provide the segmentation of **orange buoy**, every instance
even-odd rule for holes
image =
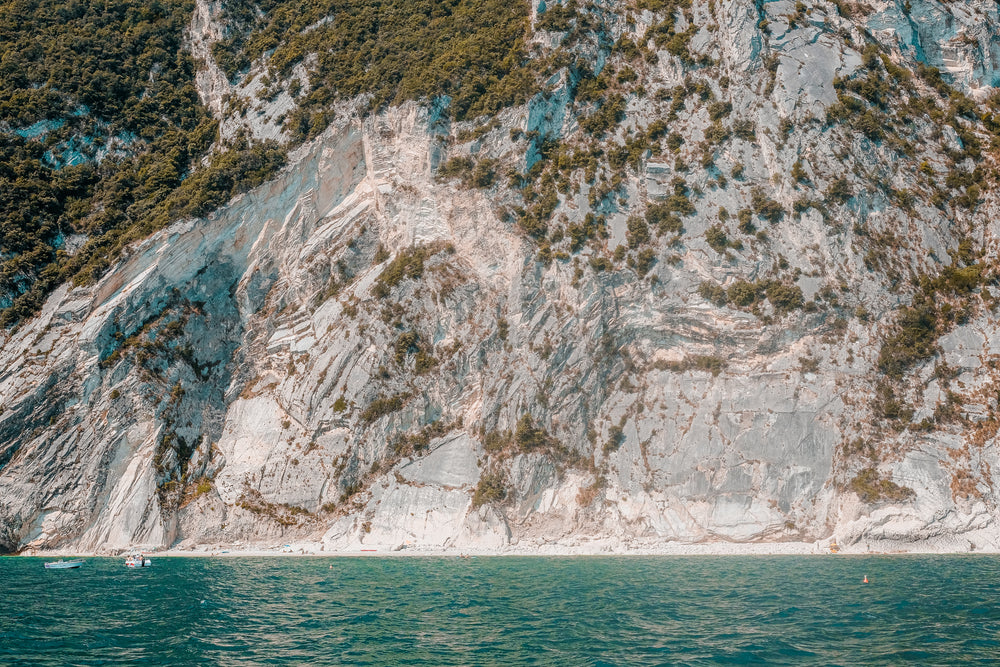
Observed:
[[[869,583],[869,582],[866,575],[865,574],[863,581],[863,583]]]

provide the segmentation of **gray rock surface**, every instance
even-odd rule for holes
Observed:
[[[627,552],[669,543],[839,541],[849,549],[997,550],[1000,546],[997,518],[997,314],[984,287],[982,304],[938,342],[940,355],[916,370],[906,397],[915,412],[909,426],[896,430],[877,424],[878,350],[899,307],[911,298],[889,271],[870,270],[872,248],[850,230],[906,235],[894,260],[906,271],[929,270],[972,229],[987,258],[996,258],[997,204],[992,192],[959,222],[920,199],[909,213],[866,185],[866,176],[920,191],[916,175],[895,167],[888,148],[820,121],[837,96],[834,79],[857,71],[864,28],[902,62],[936,64],[967,92],[982,98],[996,82],[998,11],[993,3],[881,2],[864,15],[844,19],[830,3],[812,3],[808,20],[790,28],[791,2],[765,3],[763,16],[747,2],[694,3],[718,28],[698,32],[690,48],[713,55],[729,78],[733,118],[753,121],[757,139],[730,139],[710,167],[699,166],[699,145],[711,121],[704,107],[684,108],[669,129],[686,138],[676,154],[653,156],[624,175],[621,201],[607,212],[610,236],[601,250],[591,245],[567,260],[538,262],[532,242],[501,214],[518,200],[504,184],[480,191],[435,179],[435,169],[448,157],[467,153],[524,169],[535,158],[512,128],[575,142],[581,135],[562,76],[551,92],[500,114],[496,128],[466,143],[431,107],[412,102],[360,120],[348,104],[319,139],[297,149],[280,175],[203,219],[180,221],[139,244],[93,287],[60,287],[37,318],[0,338],[0,550],[53,549],[111,552],[123,548],[309,542],[329,551],[436,549],[546,552],[554,548]],[[623,264],[599,273],[587,260],[627,243],[627,219],[670,192],[676,175],[698,190],[680,241],[659,240],[650,281]],[[703,237],[723,207],[735,216],[759,187],[788,210],[805,194],[822,193],[840,176],[859,194],[826,217],[813,207],[763,227],[767,235],[743,237],[743,247],[717,253]],[[778,313],[766,301],[757,311],[713,304],[698,292],[702,282],[726,287],[779,274],[823,307]],[[681,85],[687,75],[677,58],[662,50],[641,75],[647,96],[632,96],[618,138],[665,115],[652,91]],[[200,2],[191,28],[192,46],[208,64],[198,79],[203,99],[220,115],[222,94],[255,95],[250,82],[234,88],[209,61],[219,8]],[[845,447],[860,438],[877,445],[879,476],[914,491],[909,499],[863,502],[850,482],[863,466]],[[526,413],[559,444],[533,451],[498,451],[486,435],[513,430]],[[428,247],[419,278],[405,279],[378,297],[379,278],[397,257]],[[927,431],[915,426],[950,396],[966,420]],[[293,102],[280,98],[248,129],[259,138],[284,138],[275,118]],[[583,221],[590,184],[562,197],[556,214]],[[918,158],[944,173],[945,161],[928,122]],[[612,24],[639,37],[655,21],[650,12]],[[476,489],[499,479],[507,495],[476,503]],[[798,160],[808,169],[809,186],[788,177]],[[957,374],[946,383],[933,370],[941,360]],[[765,58],[777,58],[770,91]],[[398,343],[413,331],[419,352]],[[785,137],[781,120],[792,119],[797,130]],[[720,184],[737,164],[745,175]]]

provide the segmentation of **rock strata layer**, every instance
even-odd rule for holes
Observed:
[[[445,161],[466,155],[527,171],[540,154],[525,135],[572,142],[582,137],[567,72],[527,104],[501,113],[486,133],[449,123],[434,105],[409,103],[363,117],[345,108],[323,135],[295,150],[279,176],[202,219],[182,220],[139,244],[93,287],[60,287],[35,319],[0,337],[0,550],[49,549],[108,552],[133,546],[268,545],[306,539],[330,551],[437,549],[493,551],[565,548],[625,551],[674,542],[828,542],[878,549],[998,550],[997,350],[1000,346],[995,284],[977,284],[962,313],[900,382],[889,386],[879,355],[915,292],[907,279],[957,265],[963,241],[974,243],[983,266],[997,257],[997,203],[991,191],[970,211],[894,199],[886,192],[921,192],[920,174],[895,169],[892,148],[857,131],[831,128],[821,118],[838,101],[839,79],[859,74],[868,38],[902,64],[938,66],[958,90],[985,100],[997,79],[997,11],[994,3],[881,2],[850,20],[823,2],[793,25],[791,2],[764,3],[763,18],[745,2],[693,3],[696,16],[712,11],[717,32],[695,32],[689,48],[714,54],[728,85],[708,84],[756,134],[729,140],[708,165],[699,147],[716,121],[693,98],[668,124],[682,142],[674,152],[644,154],[602,206],[606,236],[564,256],[540,257],[538,243],[511,219],[520,195],[503,182],[482,189],[438,176]],[[653,91],[683,88],[693,75],[664,49],[640,74],[647,95],[631,95],[612,140],[621,142],[667,114]],[[693,205],[679,233],[650,240],[648,265],[598,262],[601,257],[635,258],[636,219],[674,194],[680,177]],[[918,118],[918,158],[942,181],[961,137]],[[220,37],[217,9],[200,2],[192,26],[192,46],[210,65],[211,41]],[[559,193],[556,211],[568,228],[586,223],[593,183]],[[237,91],[213,65],[199,75],[202,96],[221,115],[220,95]],[[654,18],[648,10],[608,25],[641,43]],[[292,101],[279,96],[250,134],[280,139],[277,117]],[[851,187],[846,199],[796,208],[811,193],[835,192],[840,178]],[[752,284],[768,296],[740,306],[739,286]],[[737,213],[754,211],[757,232],[737,232]],[[785,212],[768,223],[759,192]],[[768,278],[792,290],[788,308]]]

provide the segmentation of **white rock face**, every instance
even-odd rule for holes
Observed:
[[[867,26],[882,42],[898,49],[904,54],[947,72],[973,96],[980,99],[986,97],[1000,82],[1000,25],[996,3],[977,1],[958,3],[943,3],[926,0],[900,2],[894,1],[875,3],[876,12],[868,18]]]
[[[813,123],[837,97],[833,81],[861,67],[861,56],[830,30],[858,31],[831,6],[817,5],[804,25],[787,27],[793,3],[767,3],[768,37],[750,4],[717,2],[717,34],[699,33],[691,48],[713,53],[729,74],[734,117],[754,121],[756,140],[733,138],[711,168],[698,168],[698,145],[710,123],[704,108],[683,110],[670,128],[687,139],[676,155],[654,157],[623,178],[622,202],[608,213],[607,251],[628,243],[627,219],[671,192],[677,175],[700,191],[679,243],[658,245],[652,283],[624,265],[601,273],[590,268],[591,246],[566,261],[537,262],[533,244],[499,214],[513,196],[503,185],[477,191],[434,179],[436,167],[451,155],[493,156],[521,168],[538,157],[511,129],[570,139],[578,132],[564,76],[548,94],[499,115],[497,128],[463,145],[436,110],[410,103],[362,120],[345,111],[316,141],[296,149],[278,177],[203,219],[181,221],[141,243],[94,287],[60,287],[38,317],[0,340],[0,548],[111,551],[128,547],[310,544],[328,551],[451,549],[458,551],[641,551],[672,543],[827,541],[833,536],[848,549],[998,550],[996,396],[997,314],[985,305],[937,343],[957,379],[947,384],[928,362],[908,396],[917,424],[956,391],[971,425],[893,432],[873,425],[878,347],[904,295],[866,266],[870,253],[846,232],[855,224],[879,234],[913,218],[903,259],[918,268],[958,246],[958,231],[939,209],[920,202],[906,215],[880,194],[858,196],[827,219],[814,207],[766,227],[766,235],[720,254],[703,237],[721,216],[750,206],[755,186],[789,208],[805,191],[786,176],[802,160],[817,191],[844,174],[859,191],[865,184],[848,169],[875,170],[892,161],[885,148]],[[969,91],[993,86],[996,8],[988,3],[913,3],[909,14],[896,2],[878,4],[865,25],[901,57],[940,63]],[[705,280],[726,287],[767,276],[782,261],[807,299],[841,304],[783,314],[714,305],[698,293]],[[885,451],[877,473],[915,492],[909,500],[863,504],[848,483],[857,470],[845,446],[863,436]],[[202,97],[217,114],[232,86],[209,60],[219,8],[199,2],[192,26],[192,49],[208,65],[198,78]],[[501,452],[486,435],[515,428],[528,413],[560,446]],[[683,83],[678,60],[663,51],[642,75],[649,90]],[[651,96],[631,98],[621,132],[647,126],[663,112]],[[990,194],[975,217],[979,244],[996,253],[996,203]],[[380,294],[383,272],[421,247],[421,268]],[[584,220],[590,185],[559,199],[569,223]],[[283,139],[277,120],[254,124],[256,137]],[[777,57],[772,90],[763,94],[769,55]],[[717,176],[740,164],[745,175],[723,186]],[[778,131],[786,117],[802,124],[789,138]],[[917,188],[910,174],[899,174],[894,188]],[[506,496],[482,497],[492,480]]]

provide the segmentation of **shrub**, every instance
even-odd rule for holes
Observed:
[[[419,375],[427,372],[434,368],[437,365],[438,361],[433,355],[422,349],[417,351],[415,358],[415,363],[414,372]]]
[[[483,438],[483,445],[486,452],[490,454],[497,454],[502,452],[510,446],[513,441],[513,436],[510,431],[502,431],[494,430],[486,433]]]
[[[580,126],[586,132],[598,138],[603,137],[605,133],[614,127],[624,118],[626,105],[625,100],[620,94],[614,94],[609,99],[602,103],[598,110],[589,116],[580,120]]]
[[[447,249],[443,244],[432,244],[430,245],[419,245],[405,249],[395,257],[377,278],[372,292],[379,298],[385,298],[390,294],[391,289],[407,279],[419,279],[423,274],[425,261],[436,253]]]
[[[386,415],[396,412],[402,409],[409,398],[408,394],[404,393],[389,397],[376,399],[361,413],[361,419],[363,422],[370,423],[375,421]]]
[[[712,249],[719,253],[723,252],[728,248],[729,241],[723,228],[719,225],[711,225],[706,231],[705,237],[708,244]]]
[[[759,288],[754,284],[744,280],[736,280],[729,288],[727,292],[728,299],[736,305],[740,307],[749,307],[758,301],[760,297]]]
[[[786,313],[802,307],[804,302],[803,294],[801,288],[796,285],[790,285],[774,281],[766,287],[765,292],[768,300],[778,313]]]
[[[708,109],[710,118],[714,122],[722,119],[729,115],[732,110],[732,106],[731,102],[725,101],[718,101],[709,105]]]
[[[723,143],[729,136],[729,132],[718,120],[709,126],[705,131],[705,141],[710,145],[717,145]]]
[[[809,181],[808,175],[803,166],[801,160],[796,160],[791,169],[791,175],[794,180],[799,183],[805,183]]]
[[[875,398],[872,405],[875,416],[881,419],[896,420],[907,422],[911,420],[913,414],[913,410],[897,397],[890,383],[883,380],[876,387]]]
[[[443,163],[438,169],[436,176],[440,181],[458,179],[465,180],[469,178],[471,173],[475,166],[475,160],[468,156],[456,156]]]
[[[656,261],[656,252],[651,248],[644,248],[638,252],[635,261],[635,269],[639,277],[644,277],[654,265]]]
[[[489,188],[496,182],[496,170],[499,164],[497,160],[488,158],[479,161],[476,165],[471,176],[471,180],[469,184],[477,188]]]
[[[589,262],[593,270],[597,273],[605,271],[609,271],[614,268],[612,263],[607,257],[594,255],[590,258]]]
[[[419,337],[416,331],[409,331],[399,335],[394,345],[394,357],[397,364],[402,364],[408,354],[415,353],[421,351],[418,342]]]
[[[635,81],[638,79],[638,75],[630,66],[626,66],[617,74],[616,79],[619,83],[624,84],[630,83]]]
[[[535,427],[531,415],[525,414],[518,421],[514,435],[515,442],[519,448],[525,451],[532,451],[546,448],[550,444],[550,439],[548,434],[543,427]]]
[[[749,120],[741,120],[733,123],[733,134],[737,137],[746,141],[756,141],[756,131],[754,123]],[[742,174],[742,165],[737,165],[741,174]],[[735,173],[733,177],[737,177]]]
[[[667,135],[667,123],[662,119],[655,119],[647,128],[647,135],[650,141],[655,141]]]
[[[826,192],[827,198],[834,203],[844,204],[853,196],[853,191],[849,183],[846,178],[841,177],[833,181]]]
[[[863,502],[870,504],[883,500],[896,501],[906,501],[914,496],[913,489],[895,484],[890,480],[883,478],[873,466],[862,470],[852,479],[848,486],[850,490],[855,492]]]
[[[485,504],[490,504],[499,503],[505,500],[508,494],[507,479],[503,472],[497,469],[482,472],[473,495],[472,504],[473,508],[478,508]]]
[[[671,207],[663,203],[649,204],[646,213],[646,219],[649,224],[657,229],[657,233],[661,235],[669,233],[677,234],[683,232],[683,225],[680,219],[671,213]]]
[[[689,364],[691,368],[709,372],[714,376],[718,376],[727,365],[725,359],[711,355],[697,355],[690,359]]]
[[[673,190],[673,194],[669,196],[664,204],[669,211],[683,215],[693,215],[696,211],[695,207],[690,201],[688,197],[688,188],[686,183],[682,177],[675,177],[671,183]]]
[[[638,216],[630,216],[627,221],[627,239],[629,248],[634,249],[648,242],[650,238],[649,227],[646,220]]]
[[[391,450],[395,456],[406,456],[427,450],[432,440],[443,436],[452,431],[458,426],[458,422],[447,422],[443,420],[439,420],[424,426],[418,433],[401,434],[395,438],[391,445]]]
[[[726,291],[721,285],[708,281],[702,281],[699,286],[698,292],[701,297],[720,307],[725,306],[727,302],[727,295]]]
[[[571,28],[571,22],[576,16],[576,8],[575,3],[569,2],[565,4],[560,4],[557,2],[552,2],[545,7],[544,11],[539,13],[535,29],[553,32],[565,32]]]
[[[904,372],[917,363],[930,358],[937,352],[935,342],[938,333],[937,320],[937,313],[932,302],[928,300],[919,300],[911,307],[903,308],[897,320],[895,331],[883,342],[878,359],[878,367],[881,372],[891,377],[901,377]]]
[[[610,426],[608,438],[603,445],[602,450],[605,455],[618,450],[625,439],[625,437],[622,426],[618,425]]]
[[[752,205],[754,210],[760,217],[776,224],[784,216],[785,212],[784,208],[777,202],[768,197],[759,189],[755,188],[752,193]]]

